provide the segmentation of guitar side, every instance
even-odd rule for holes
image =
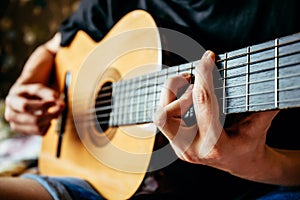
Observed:
[[[117,54],[114,50],[115,40],[120,35],[139,29],[156,29],[156,25],[151,16],[143,11],[134,11],[121,19],[106,36],[103,40],[97,43],[92,40],[82,31],[78,32],[70,46],[62,49],[58,53],[56,57],[56,64],[55,73],[58,86],[62,91],[64,84],[64,77],[68,70],[72,73],[72,78],[69,91],[68,114],[65,130],[63,138],[60,157],[56,158],[58,135],[56,131],[57,122],[54,120],[47,134],[43,137],[42,149],[39,158],[39,170],[42,175],[59,176],[71,176],[85,179],[107,199],[126,199],[133,195],[140,185],[145,175],[150,160],[155,138],[155,131],[149,130],[143,126],[134,126],[118,128],[111,128],[103,133],[98,133],[94,125],[94,121],[90,122],[90,127],[85,130],[83,126],[78,125],[78,117],[82,116],[93,103],[101,86],[107,82],[113,82],[119,79],[124,79],[158,70],[157,66],[160,66],[161,60],[159,35],[157,31],[150,31],[148,35],[137,39],[134,35],[128,34],[124,37],[119,37],[122,40],[116,42],[122,46],[131,45],[136,42],[143,41],[146,37],[149,44],[154,45],[152,50],[146,49],[134,50],[123,55],[113,55],[117,58],[110,63],[104,63],[99,60],[106,55]],[[138,160],[133,161],[131,156],[125,158],[123,154],[118,155],[116,152],[110,152],[108,146],[112,146],[116,147],[122,151],[144,156]],[[96,154],[103,154],[111,159],[116,165],[137,164],[132,167],[138,166],[137,170],[132,170],[123,166],[112,166]],[[83,89],[89,85],[85,80],[93,79],[93,75],[97,85],[92,84],[93,90]],[[102,138],[109,139],[109,145],[100,145]],[[85,134],[90,136],[89,139],[91,144],[83,142]],[[137,132],[145,136],[144,138],[137,138],[134,134]],[[76,106],[83,96],[87,98],[82,101],[80,106]],[[90,70],[92,67],[98,68],[94,70]],[[142,68],[140,66],[149,66]],[[73,119],[77,117],[77,121]],[[85,94],[81,93],[83,90]]]

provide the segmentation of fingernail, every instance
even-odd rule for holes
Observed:
[[[188,73],[183,73],[182,76],[186,78],[190,76],[190,74]]]
[[[211,51],[207,50],[203,55],[203,57],[210,57],[211,53]]]
[[[213,62],[215,60],[215,56],[212,51],[208,50],[203,54],[203,58],[208,58],[212,60]]]

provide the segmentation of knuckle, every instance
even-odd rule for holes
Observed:
[[[35,85],[34,83],[33,89],[32,87],[33,91],[37,91],[36,92],[42,89],[43,87],[44,86],[40,83],[36,83]]]
[[[11,100],[10,95],[6,95],[8,96],[5,98],[5,104],[8,105],[9,105]]]
[[[173,87],[177,85],[177,83],[181,80],[179,80],[180,78],[176,76],[175,77],[171,77],[166,80],[163,85],[163,87],[166,89],[168,89],[172,91],[175,89]]]
[[[4,117],[6,121],[10,122],[11,120],[12,119],[10,110],[7,108],[6,108],[4,113]]]
[[[174,76],[176,77],[171,77],[166,81],[167,83],[172,85],[173,84],[177,82],[178,81],[178,77]]]
[[[161,110],[156,111],[153,116],[153,120],[154,124],[158,127],[163,127],[165,125],[166,121],[166,116],[167,116],[165,112],[161,109]]]
[[[28,89],[29,90],[31,94],[38,94],[43,88],[43,84],[39,83],[35,83],[31,85],[30,86]]]
[[[171,82],[170,78],[169,80],[168,78],[164,83],[162,87],[163,90],[170,90],[170,86],[172,85]]]
[[[182,151],[182,153],[180,159],[184,161],[186,161],[192,163],[196,161],[199,162],[199,155],[194,151],[190,149],[189,149],[185,151]]]
[[[210,96],[209,91],[205,88],[195,87],[194,90],[193,97],[194,101],[200,104],[204,104],[208,102],[210,100]]]
[[[6,109],[4,110],[7,110],[12,107],[14,106],[12,106],[14,102],[14,100],[17,98],[13,97],[13,95],[9,94],[8,94],[5,99],[5,107]]]
[[[53,99],[55,99],[59,97],[59,96],[58,92],[40,83],[38,83],[34,85],[32,89],[32,92],[36,94],[40,98],[47,98],[48,100]]]

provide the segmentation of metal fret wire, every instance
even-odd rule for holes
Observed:
[[[247,56],[247,53],[241,53],[243,54],[239,54],[229,57],[228,57],[225,59],[220,59],[216,61],[217,64],[220,63],[224,62],[226,59],[226,62],[238,58]],[[295,34],[295,37],[297,37],[297,39],[277,45],[278,48],[279,47],[287,46],[292,44],[299,43],[300,41],[299,36],[300,38],[300,32],[299,34]],[[275,45],[266,48],[262,48],[258,50],[252,51],[251,50],[250,55],[262,52],[273,49],[276,47]],[[230,66],[230,67],[228,70],[231,70],[235,68],[241,67],[248,64],[247,61],[246,63],[242,63],[238,65],[234,66]],[[285,54],[283,54],[279,57],[289,56],[294,54],[298,54],[300,53],[300,49],[299,51],[295,51],[291,53]],[[255,62],[249,63],[251,64],[255,64],[260,62],[267,61],[275,58],[273,57],[271,57],[267,59],[262,59]],[[81,103],[80,99],[73,103],[75,103],[80,105]],[[221,72],[226,68],[221,68],[223,69],[219,69],[220,73]],[[228,79],[234,77],[227,77]],[[84,101],[85,101],[85,99],[81,100]],[[224,55],[227,54],[226,52]],[[287,36],[290,37],[292,36]],[[175,66],[178,67],[180,66]],[[264,44],[263,42],[262,44]],[[173,68],[172,66],[171,68]],[[227,70],[227,67],[226,69]]]
[[[246,103],[245,108],[247,112],[249,109],[249,81],[250,65],[250,47],[248,47],[247,50],[247,61],[248,65],[247,63],[246,74],[246,94],[245,92],[246,96]]]
[[[119,109],[120,113],[116,114],[120,117],[118,121],[114,114],[111,115],[115,122],[119,121],[120,122],[125,124],[132,120],[136,122],[147,120],[151,121],[151,119],[147,118],[147,112],[152,113],[155,106],[156,106],[159,99],[160,93],[157,89],[163,84],[166,79],[157,80],[165,75],[167,76],[171,75],[175,76],[182,73],[191,72],[194,68],[197,61],[195,62],[189,63],[182,65],[168,68],[158,72],[139,77],[138,88],[132,87],[125,87],[125,89],[122,89],[122,84],[129,85],[136,85],[134,84],[128,84],[127,80],[117,82],[113,84],[114,90],[118,97],[118,102],[122,102],[113,106],[114,108],[113,112]],[[269,47],[257,50],[249,53],[236,55],[222,59],[216,61],[216,63],[227,63],[227,61],[245,56],[249,57],[251,53],[252,54],[266,51],[275,48],[275,55],[273,59],[278,60],[279,57],[295,54],[294,52],[284,55],[278,55],[278,47],[296,43],[300,41],[299,39],[291,41],[285,43],[279,44],[279,40],[275,41],[274,47]],[[227,71],[246,65],[250,66],[252,63],[247,62],[234,66],[226,66],[222,69],[219,70],[220,72],[224,70],[224,75],[226,70]],[[133,90],[138,91],[137,100],[137,109],[136,111],[130,101],[125,101],[130,98],[134,98],[136,96],[133,96],[134,92],[130,93]],[[229,86],[225,84],[222,89],[225,91],[225,88],[233,87],[242,86],[243,84],[233,86]],[[141,103],[144,107],[142,117],[139,116]],[[144,102],[140,102],[141,94],[143,94],[147,97]],[[259,93],[255,93],[251,94],[247,92],[246,96],[259,95]],[[233,97],[226,97],[226,95],[223,95],[225,103],[226,99],[235,98]],[[234,78],[224,76],[224,83],[227,79]],[[224,103],[224,110],[233,108],[229,106],[227,108]],[[267,61],[266,59],[262,59],[254,63]],[[141,85],[144,80],[146,76],[146,85]],[[269,91],[276,93],[282,91],[278,89],[274,91]],[[130,116],[128,121],[124,121],[122,117],[128,119],[128,116]],[[278,67],[278,62],[275,66],[276,70],[277,71],[279,66]],[[254,83],[248,82],[244,85],[249,85]],[[126,107],[129,106],[129,112],[127,108],[121,108],[125,106]],[[146,88],[146,92],[142,93],[144,88]],[[279,79],[284,77],[274,76]],[[299,99],[296,99],[294,101],[298,103]],[[149,90],[152,86],[154,91]],[[119,94],[125,92],[126,95],[123,97],[124,94]],[[250,74],[246,72],[246,77]],[[128,81],[137,81],[135,79]],[[278,105],[279,101],[274,104]],[[105,110],[105,108],[101,108],[101,110]],[[153,83],[149,80],[154,80]],[[148,104],[153,106],[148,107]],[[295,53],[299,54],[299,51]],[[187,66],[190,66],[189,70]],[[279,86],[275,86],[276,89]],[[221,89],[220,87],[215,89]],[[299,89],[298,87],[293,89]],[[124,106],[124,102],[128,102],[125,104]],[[276,74],[279,72],[274,72]],[[135,118],[133,117],[135,113]],[[267,102],[266,104],[271,102]],[[237,108],[240,106],[236,106]]]
[[[256,64],[260,62],[268,61],[269,60],[274,59],[274,57],[270,57],[270,58],[258,60],[256,62],[248,63],[247,62],[239,64],[234,66],[230,66],[229,68],[225,68],[219,69],[219,72],[221,72],[224,70],[225,70],[229,71],[249,64],[251,65]],[[241,53],[243,54],[238,54],[233,56],[222,59],[217,60],[216,62],[217,64],[226,61],[226,62],[231,60],[247,56],[247,53]],[[277,47],[281,47],[286,46],[300,42],[300,33],[296,34],[295,33],[295,37],[298,39],[287,42],[279,44],[278,43]],[[274,49],[276,46],[274,46],[276,45],[265,48],[262,48],[258,50],[252,51],[251,50],[250,55],[263,52],[265,51]],[[300,52],[300,50],[296,51],[291,52],[293,53],[284,54],[280,55],[280,57],[284,57],[293,55],[294,54],[299,54]],[[76,102],[80,104],[81,102],[79,98]],[[235,77],[226,77],[229,79]],[[155,76],[155,73],[153,73],[151,74]],[[176,66],[174,67],[178,67],[180,66]],[[226,52],[224,55],[227,54]],[[191,63],[196,63],[194,62],[193,62]],[[172,67],[170,68],[175,68],[173,67]],[[165,70],[160,71],[161,72]],[[262,44],[264,44],[263,42]],[[246,48],[248,48],[247,46]],[[190,64],[189,62],[188,64]]]
[[[277,39],[275,39],[275,56],[274,54],[275,59],[274,68],[275,66],[274,73],[274,91],[275,89],[274,96],[274,103],[275,103],[274,107],[277,108],[278,108],[278,70],[279,60],[278,62],[279,56],[279,49],[278,51],[279,40]]]

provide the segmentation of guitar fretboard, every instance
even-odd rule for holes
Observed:
[[[300,106],[300,33],[292,35],[267,42],[220,55],[222,65],[222,69],[220,71],[223,78],[223,113],[237,113],[251,111],[259,111],[271,109],[280,109]]]
[[[218,94],[222,94],[220,98],[221,106],[224,114],[236,113],[274,109],[280,109],[300,106],[300,33],[280,38],[267,42],[218,55],[216,63],[220,74],[221,87],[214,88]],[[158,106],[161,90],[166,79],[185,73],[194,74],[195,67],[198,61],[193,62],[167,68],[160,71],[126,80],[121,80],[112,84],[112,104],[109,110],[109,126],[115,126],[146,123],[151,122],[153,113]],[[193,107],[186,115],[193,115]]]
[[[160,71],[128,80],[124,80],[117,82],[113,84],[113,110],[110,117],[111,122],[111,126],[119,125],[136,124],[144,123],[152,121],[152,115],[158,105],[161,92],[163,86],[166,79],[176,76],[180,74],[187,73],[194,74],[195,64],[194,62],[167,68]]]

